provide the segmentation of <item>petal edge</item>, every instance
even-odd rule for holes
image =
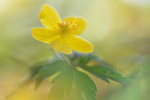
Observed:
[[[85,40],[76,36],[71,36],[67,38],[67,42],[73,50],[80,52],[87,53],[89,53],[93,51],[93,47],[94,47],[92,44]]]
[[[52,28],[53,28],[57,26],[57,22],[60,22],[61,19],[60,19],[59,15],[56,10],[52,7],[47,5],[43,5],[43,6],[40,13],[39,18],[42,24],[46,27],[51,29]]]
[[[59,37],[58,33],[56,31],[47,29],[45,28],[32,28],[31,32],[32,30],[32,35],[35,39],[45,43],[51,43],[51,41],[57,38],[58,37]]]

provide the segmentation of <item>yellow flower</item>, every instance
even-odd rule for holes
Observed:
[[[74,50],[79,52],[88,53],[93,51],[93,45],[87,41],[75,35],[78,35],[82,33],[86,28],[87,24],[85,20],[81,18],[71,17],[66,18],[62,20],[60,18],[57,12],[51,7],[47,5],[44,5],[40,13],[39,18],[41,22],[46,28],[33,28],[32,30],[32,34],[34,38],[45,43],[49,43],[53,49],[60,53],[71,54],[72,52],[72,50]]]

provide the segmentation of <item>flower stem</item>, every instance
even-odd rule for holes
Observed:
[[[57,52],[55,53],[64,61],[69,65],[72,65],[70,61],[64,57],[65,56],[61,53],[57,53]]]

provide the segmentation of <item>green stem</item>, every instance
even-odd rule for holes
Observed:
[[[67,64],[72,66],[71,62],[67,59],[66,59],[62,53],[57,53],[56,51],[56,53],[61,59],[67,63]]]

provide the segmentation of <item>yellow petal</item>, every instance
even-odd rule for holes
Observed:
[[[86,19],[85,21],[83,18],[69,17],[67,18],[66,18],[62,21],[71,22],[77,21],[77,32],[74,34],[76,35],[80,34],[86,29],[87,25]]]
[[[49,43],[53,40],[57,38],[59,35],[55,30],[52,30],[44,28],[33,28],[32,31],[32,36],[36,39],[45,43]]]
[[[67,38],[67,42],[73,50],[80,52],[87,53],[88,53],[93,51],[93,45],[87,41],[83,39],[76,36],[71,36]]]
[[[60,53],[71,54],[72,53],[72,49],[71,48],[66,42],[65,38],[60,37],[56,39],[51,42],[51,47],[55,50]]]
[[[47,5],[44,5],[40,13],[39,17],[41,22],[45,27],[49,28],[53,28],[57,26],[57,22],[60,22],[60,18],[58,14],[54,9],[54,8],[51,7]]]

